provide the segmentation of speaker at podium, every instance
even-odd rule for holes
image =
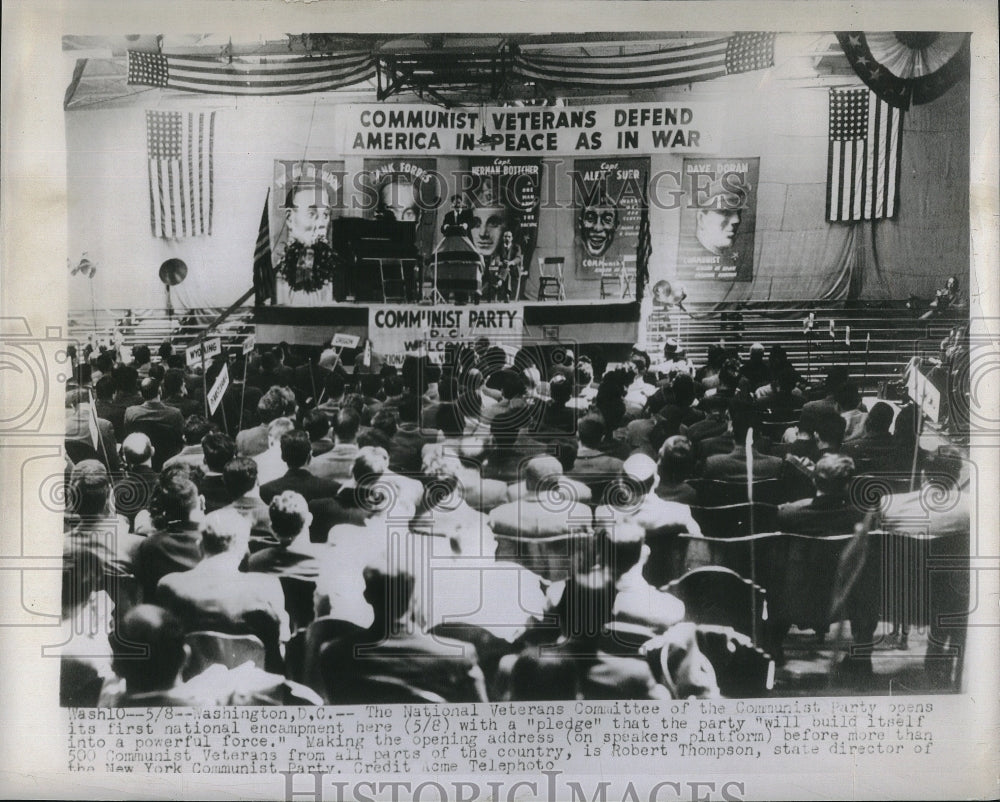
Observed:
[[[481,295],[483,275],[485,267],[481,256],[467,237],[456,233],[450,233],[443,238],[436,249],[423,281],[423,291],[424,301],[429,299],[439,302],[446,302],[450,297],[461,301]]]

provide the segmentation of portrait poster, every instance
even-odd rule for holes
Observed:
[[[443,190],[437,178],[437,160],[433,158],[365,158],[361,186],[363,214],[366,218],[416,222],[416,249],[425,257],[432,253],[438,240],[437,229],[437,211],[443,200],[442,196]]]
[[[614,159],[576,159],[573,166],[574,202],[574,222],[576,257],[576,273],[579,278],[599,279],[603,276],[618,276],[622,278],[622,295],[629,284],[634,298],[635,270],[643,211],[646,207],[647,189],[650,166],[650,158],[618,158]]]
[[[344,216],[344,161],[275,159],[268,212],[271,258],[275,274],[275,303],[299,306],[324,305],[333,302],[342,294],[336,264],[336,254],[330,249],[330,227],[332,220]]]
[[[484,258],[487,265],[503,246],[503,230],[509,230],[513,236],[512,244],[520,250],[524,272],[529,273],[537,240],[543,164],[541,158],[518,158],[486,156],[468,158],[468,174],[461,181],[468,187],[466,197],[475,221],[472,236],[474,247]]]
[[[759,182],[759,157],[728,157],[724,158],[684,158],[682,184],[684,192],[680,214],[680,230],[677,264],[677,278],[688,280],[728,281],[750,282],[753,277],[753,268],[757,194]]]

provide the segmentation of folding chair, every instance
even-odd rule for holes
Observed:
[[[404,260],[396,258],[387,259],[376,258],[372,261],[377,261],[378,265],[382,295],[382,300],[387,303],[392,302],[405,302],[407,298],[407,284],[404,269]]]
[[[604,272],[600,278],[600,296],[602,300],[609,298],[614,296],[614,291],[619,288],[620,281],[617,273],[610,273]]]
[[[799,420],[775,420],[764,420],[759,424],[759,428],[762,434],[773,442],[780,442],[786,430],[797,425]]]
[[[684,602],[686,619],[696,623],[726,626],[751,638],[755,645],[760,645],[763,640],[764,624],[768,617],[765,591],[759,585],[727,568],[719,566],[705,566],[690,571],[661,588]]]
[[[623,263],[620,275],[621,283],[621,298],[633,297],[633,284],[635,280],[637,268],[637,257],[634,255],[625,255],[623,258]]]
[[[589,533],[582,534],[572,533],[548,537],[518,537],[497,533],[495,537],[497,544],[496,559],[514,562],[545,579],[552,582],[563,580],[571,575],[575,566],[580,563],[582,558],[594,544],[593,536]]]
[[[614,273],[601,275],[601,299],[614,296],[617,289],[617,297],[624,299],[633,296],[632,287],[636,270],[636,256],[625,255],[621,266]]]
[[[566,300],[563,277],[564,257],[539,257],[539,286],[537,300]]]

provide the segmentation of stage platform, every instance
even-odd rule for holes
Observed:
[[[336,331],[368,338],[371,321],[379,310],[504,310],[515,313],[514,329],[525,343],[597,345],[613,361],[639,341],[654,355],[662,351],[652,336],[677,338],[695,364],[703,363],[709,346],[722,340],[743,350],[754,342],[782,345],[801,373],[818,382],[832,362],[846,362],[866,393],[874,393],[884,381],[902,381],[905,366],[913,356],[934,357],[951,329],[967,319],[957,315],[924,320],[902,300],[845,302],[810,300],[713,304],[687,303],[685,311],[674,308],[666,312],[669,330],[644,332],[643,312],[637,302],[615,302],[609,299],[468,305],[348,304],[308,307],[274,305],[237,307],[214,331],[226,349],[238,351],[248,335],[254,332],[259,345],[286,343],[319,346],[328,344]],[[70,312],[68,334],[76,342],[108,340],[118,331],[129,343],[149,345],[154,351],[165,339],[182,349],[225,310],[219,307],[181,310],[144,309],[81,309]],[[488,324],[459,334],[512,340],[485,316],[474,322]],[[814,316],[814,328],[808,333],[803,324],[811,312]],[[493,323],[510,322],[495,316]],[[424,336],[423,327],[414,334]]]

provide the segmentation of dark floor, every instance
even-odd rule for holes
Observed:
[[[849,625],[834,625],[820,644],[814,632],[792,629],[785,642],[786,663],[776,668],[773,695],[778,696],[855,695],[899,695],[952,692],[951,688],[941,681],[931,680],[924,668],[927,648],[927,629],[910,628],[906,649],[900,648],[891,637],[892,627],[883,623],[877,631],[872,661],[872,674],[868,675],[845,671],[838,665],[849,652],[852,644]]]

